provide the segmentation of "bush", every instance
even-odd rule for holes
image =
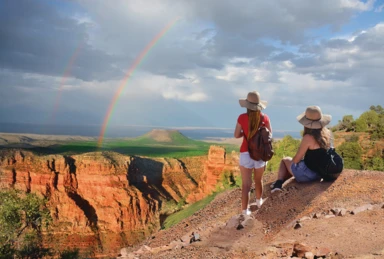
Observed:
[[[282,140],[276,141],[273,142],[274,155],[271,160],[267,163],[267,171],[270,172],[274,172],[278,170],[280,163],[281,159],[288,156],[293,157],[296,153],[298,149],[300,144],[300,140],[296,139],[289,135],[286,135]]]
[[[58,258],[63,259],[79,259],[81,258],[79,253],[79,249],[77,248],[73,248],[75,249],[71,249],[65,250],[60,253],[60,257]]]
[[[47,229],[51,221],[50,213],[46,206],[46,200],[40,198],[35,194],[26,194],[16,190],[4,190],[0,192],[0,258],[12,258],[14,254],[21,258],[42,258],[45,256],[50,255],[49,250],[43,247],[42,242],[42,227]]]
[[[360,145],[356,142],[344,142],[344,143],[340,145],[337,149],[338,149],[338,153],[343,157],[344,161],[344,166],[345,168],[354,169],[362,169],[362,161],[361,156],[363,151]]]

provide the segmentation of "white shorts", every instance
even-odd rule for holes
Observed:
[[[239,163],[241,167],[242,166],[249,169],[256,168],[256,169],[261,168],[266,166],[266,162],[261,160],[257,161],[254,160],[250,157],[249,152],[241,152],[240,155],[240,159]]]

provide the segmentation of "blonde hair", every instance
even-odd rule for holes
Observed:
[[[318,129],[312,129],[304,127],[304,129],[303,136],[307,134],[308,134],[314,137],[315,141],[318,143],[321,148],[325,149],[329,149],[331,144],[331,135],[329,130],[325,127]]]
[[[247,139],[249,139],[256,134],[257,131],[259,127],[260,121],[260,110],[255,111],[253,110],[247,109],[248,119],[248,135]]]

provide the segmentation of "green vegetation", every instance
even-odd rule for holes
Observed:
[[[344,166],[345,168],[354,169],[362,169],[363,165],[362,159],[361,156],[363,152],[363,151],[359,143],[355,142],[344,142],[338,147],[338,151],[343,158],[344,160]]]
[[[177,212],[167,217],[163,224],[162,228],[166,229],[178,223],[184,219],[192,215],[196,212],[202,209],[212,201],[216,196],[218,194],[224,191],[234,188],[239,188],[241,185],[241,177],[233,175],[233,173],[225,170],[221,176],[221,178],[216,186],[216,190],[212,194],[201,200],[192,204]],[[181,200],[184,202],[186,200]]]
[[[384,171],[384,156],[382,147],[384,139],[384,108],[379,105],[376,106],[372,105],[369,110],[364,112],[355,120],[354,120],[352,115],[346,115],[337,125],[332,128],[332,131],[336,132],[336,138],[337,136],[337,132],[355,132],[357,133],[344,139],[347,140],[337,148],[340,154],[343,156],[345,164],[345,168],[375,170]],[[364,134],[369,134],[360,142],[357,134]],[[377,143],[381,143],[381,145],[374,145]]]
[[[157,139],[149,134],[146,134],[140,137],[131,139],[106,139],[100,149],[97,142],[98,141],[78,141],[54,145],[47,148],[38,148],[34,149],[35,152],[41,154],[58,154],[71,155],[99,151],[114,151],[126,155],[135,155],[153,157],[167,157],[178,158],[207,155],[209,148],[213,143],[194,140],[186,137],[177,131],[167,131],[165,137],[167,137],[166,141],[161,139]],[[233,150],[238,150],[238,145],[223,144],[222,146],[226,148],[227,152],[231,152]]]
[[[202,209],[212,201],[218,193],[214,191],[214,193],[199,201],[194,203],[182,210],[171,215],[167,217],[163,224],[162,228],[166,229],[178,223],[184,219],[192,215],[196,212]]]
[[[374,139],[380,139],[384,138],[384,108],[379,105],[375,106],[371,105],[370,110],[363,113],[355,120],[354,120],[352,115],[345,115],[341,121],[337,125],[332,128],[332,131],[360,132],[368,132],[372,135]]]
[[[278,171],[281,159],[288,156],[293,157],[296,153],[298,149],[300,144],[300,140],[296,139],[295,139],[289,135],[286,135],[282,140],[273,142],[274,154],[274,155],[271,160],[267,163],[267,172],[274,172]]]
[[[19,191],[13,190],[7,191],[0,191],[0,258],[42,258],[50,254],[49,249],[43,247],[42,232],[44,228],[47,229],[51,221],[50,213],[46,206],[46,200],[38,197],[36,194],[29,193],[25,194]]]

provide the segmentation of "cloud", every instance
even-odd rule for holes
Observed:
[[[0,60],[0,67],[3,68],[22,71],[29,73],[33,73],[57,76],[63,75],[66,69],[70,68],[71,72],[70,76],[76,77],[85,80],[100,80],[113,77],[120,76],[121,72],[112,66],[116,58],[100,50],[94,48],[88,44],[88,22],[79,18],[74,18],[60,13],[45,1],[33,1],[24,0],[16,2],[11,0],[5,0],[0,11]],[[79,48],[81,49],[72,64],[70,60]]]
[[[49,116],[59,93],[61,97],[57,115],[64,121],[84,123],[101,123],[117,89],[124,83],[124,90],[116,104],[111,123],[120,124],[146,124],[203,126],[207,125],[229,127],[243,109],[239,107],[237,100],[246,96],[248,91],[258,90],[269,103],[268,110],[277,128],[292,128],[296,125],[294,118],[307,105],[317,104],[333,115],[342,116],[342,112],[357,112],[366,110],[371,104],[380,104],[383,93],[381,75],[384,67],[382,43],[384,39],[383,22],[351,32],[342,31],[343,37],[337,35],[340,29],[353,19],[359,20],[359,13],[373,11],[374,1],[342,0],[307,1],[303,0],[271,1],[240,0],[236,2],[227,0],[195,1],[148,0],[144,2],[130,1],[115,1],[111,3],[99,0],[56,1],[38,0],[34,2],[23,0],[21,4],[6,0],[0,10],[0,81],[1,109],[5,119],[15,119],[17,112],[24,115],[19,120],[44,120]],[[145,48],[163,28],[177,17],[181,17],[147,53],[142,52]],[[124,76],[140,53],[143,57],[128,82],[123,82]],[[37,111],[35,116],[28,111]],[[328,31],[322,35],[324,27]]]
[[[384,4],[383,4],[379,6],[375,9],[375,12],[379,13],[383,11],[384,7]]]

